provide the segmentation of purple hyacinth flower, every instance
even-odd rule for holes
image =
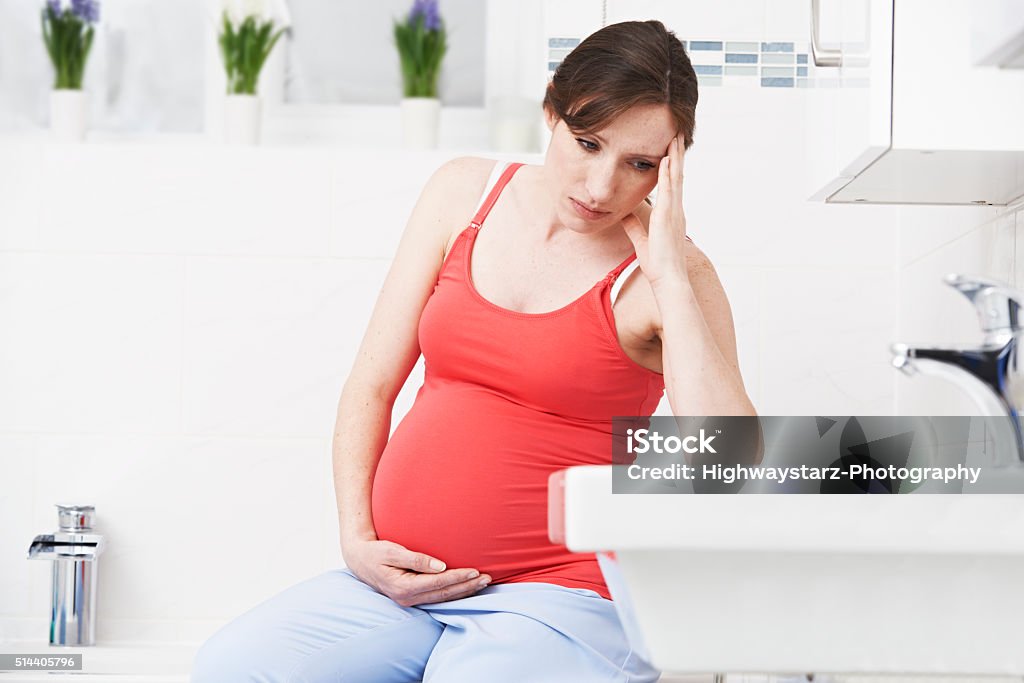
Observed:
[[[50,10],[54,15],[59,16],[61,15],[61,4],[60,0],[47,0],[47,4]]]
[[[418,17],[422,16],[424,20],[425,29],[432,31],[436,31],[440,29],[441,21],[438,4],[438,0],[415,0],[413,7],[409,14],[408,23],[413,24]]]
[[[413,25],[418,17],[425,13],[425,0],[415,0],[407,18],[407,22],[409,25]]]
[[[71,0],[72,10],[73,14],[82,20],[88,23],[95,23],[99,21],[99,4],[98,0]]]

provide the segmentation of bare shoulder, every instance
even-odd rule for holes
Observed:
[[[443,221],[448,230],[445,254],[458,235],[471,221],[477,204],[497,161],[481,157],[464,156],[454,158],[444,163],[434,174],[428,184],[429,191],[434,195],[433,202],[436,206],[443,207],[444,215]]]
[[[450,159],[437,169],[428,184],[432,191],[438,194],[438,199],[455,212],[471,211],[475,206],[490,174],[497,161],[480,157],[463,156]],[[467,222],[472,218],[470,214],[467,218]]]
[[[472,156],[460,156],[448,160],[437,169],[436,174],[450,180],[459,180],[470,183],[475,178],[480,177],[479,184],[481,188],[486,181],[487,176],[494,167],[496,160]]]

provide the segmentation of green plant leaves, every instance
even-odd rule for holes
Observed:
[[[273,20],[260,21],[254,16],[247,16],[239,26],[234,26],[225,11],[222,18],[223,27],[218,40],[227,78],[227,94],[250,94],[255,95],[260,73],[269,55],[286,28],[279,29],[275,34]]]
[[[42,11],[41,19],[44,44],[55,71],[54,89],[81,89],[84,71],[94,38],[94,28],[69,11],[57,15],[48,4]]]
[[[403,92],[405,97],[437,97],[437,83],[443,58],[447,50],[446,32],[443,26],[438,31],[426,30],[423,15],[417,17],[411,22],[394,22],[394,41],[398,50],[404,85]]]

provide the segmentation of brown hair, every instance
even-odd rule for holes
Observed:
[[[692,146],[698,97],[697,78],[686,51],[678,38],[658,20],[622,22],[610,25],[590,35],[566,56],[557,68],[546,92],[542,107],[557,114],[574,133],[588,134],[598,131],[630,107],[640,104],[666,104],[680,132],[684,134],[685,150]]]

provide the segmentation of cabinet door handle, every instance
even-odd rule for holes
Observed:
[[[812,58],[815,66],[824,67],[838,67],[842,66],[842,53],[841,49],[825,49],[819,46],[820,16],[820,0],[811,0],[811,46]]]

